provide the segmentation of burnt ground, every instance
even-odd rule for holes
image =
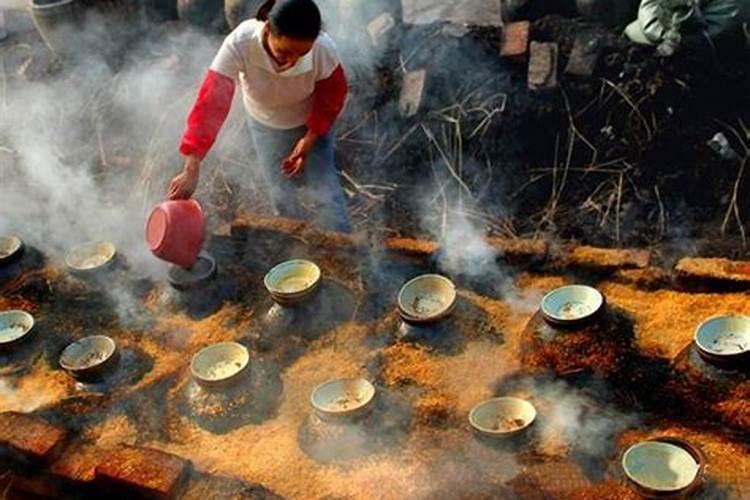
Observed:
[[[458,305],[450,320],[426,335],[403,339],[394,310],[396,290],[410,277],[433,269],[432,260],[380,252],[376,256],[300,242],[295,235],[267,229],[242,238],[214,236],[209,245],[223,269],[206,293],[189,301],[161,280],[139,285],[131,308],[124,310],[106,301],[101,282],[111,286],[129,275],[103,275],[99,280],[83,283],[51,264],[5,284],[2,298],[32,310],[45,328],[35,332],[35,348],[48,355],[31,356],[23,350],[13,356],[30,360],[25,370],[6,376],[1,408],[34,414],[73,432],[73,440],[61,460],[79,481],[90,481],[98,454],[120,444],[154,447],[191,460],[198,473],[231,478],[236,482],[192,482],[191,489],[236,494],[261,486],[285,498],[385,498],[610,498],[636,498],[624,483],[617,463],[622,450],[639,439],[669,434],[688,439],[706,453],[710,465],[704,486],[695,498],[742,499],[748,490],[750,407],[747,397],[748,378],[740,372],[718,376],[698,365],[685,366],[683,351],[691,345],[695,325],[708,316],[728,312],[750,314],[746,293],[689,293],[651,282],[646,288],[570,268],[563,274],[532,272],[522,267],[503,269],[509,285],[496,290],[460,285]],[[317,261],[329,283],[318,294],[334,296],[339,306],[327,306],[323,295],[305,312],[310,329],[293,325],[282,331],[268,327],[270,303],[262,292],[262,275],[278,260],[303,256]],[[135,353],[108,385],[84,386],[74,383],[54,362],[67,341],[92,333],[105,333]],[[596,285],[606,296],[610,312],[602,322],[575,333],[543,328],[535,313],[542,294],[564,283],[584,281]],[[321,381],[343,376],[363,376],[376,383],[378,401],[366,418],[342,426],[323,422],[312,414],[308,395]],[[540,411],[538,423],[518,440],[495,442],[477,438],[468,427],[467,413],[479,401],[499,394],[530,398]],[[204,393],[189,379],[189,359],[205,345],[232,339],[251,349],[251,368],[244,383],[221,393]],[[210,314],[194,315],[195,301],[214,302],[210,289],[224,289],[229,281],[238,286]],[[24,284],[36,279],[47,282],[44,294]],[[261,250],[264,245],[278,250],[271,256]]]
[[[713,49],[702,40],[690,40],[682,53],[671,59],[656,58],[652,49],[632,46],[615,31],[562,17],[545,17],[532,24],[531,39],[559,44],[558,89],[538,93],[527,90],[525,63],[497,59],[497,36],[485,29],[476,30],[458,39],[441,31],[441,26],[404,28],[392,58],[407,59],[406,70],[425,68],[429,74],[423,112],[408,120],[397,119],[392,98],[400,80],[398,63],[386,58],[382,67],[386,76],[376,109],[381,126],[360,123],[370,109],[355,102],[341,129],[359,124],[357,131],[339,138],[344,164],[361,184],[393,182],[400,187],[384,199],[384,224],[397,231],[435,234],[439,217],[424,217],[425,203],[437,190],[435,179],[447,186],[448,210],[458,210],[459,189],[440,163],[437,148],[430,145],[422,126],[432,131],[456,170],[463,166],[462,174],[469,189],[462,192],[469,219],[493,233],[558,236],[605,245],[644,246],[664,242],[690,247],[690,240],[711,239],[714,243],[701,252],[746,255],[740,228],[732,218],[721,230],[738,174],[738,165],[720,159],[706,144],[715,133],[723,131],[743,157],[747,142],[748,104],[747,97],[749,52],[743,34],[716,41]],[[563,74],[576,34],[591,32],[601,47],[597,66],[590,78]],[[455,153],[456,119],[461,126],[461,156]],[[749,196],[738,197],[740,213],[746,212]],[[367,146],[352,144],[355,140],[376,143],[375,153]],[[428,207],[440,214],[439,200]],[[747,189],[745,180],[740,178],[739,189]],[[481,121],[497,109],[489,123]]]

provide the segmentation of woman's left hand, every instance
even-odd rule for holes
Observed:
[[[282,162],[282,169],[286,177],[293,178],[299,175],[303,172],[305,163],[307,156],[314,146],[317,139],[316,135],[308,131],[296,144],[289,156]]]

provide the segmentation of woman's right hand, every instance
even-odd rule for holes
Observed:
[[[182,172],[173,178],[170,184],[168,192],[168,199],[172,200],[179,199],[189,199],[196,190],[199,178],[201,159],[195,156],[186,156],[185,163]]]

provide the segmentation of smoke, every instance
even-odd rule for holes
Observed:
[[[640,419],[636,414],[624,412],[613,404],[611,389],[602,382],[589,381],[584,389],[560,380],[526,378],[515,388],[508,388],[511,394],[530,399],[537,407],[539,418],[537,425],[539,452],[551,456],[564,456],[571,453],[588,462],[595,461],[597,466],[602,466],[610,454],[617,435],[639,423]]]
[[[37,391],[34,396],[29,396],[28,391],[26,391],[22,394],[18,391],[6,380],[0,376],[0,406],[5,411],[15,411],[25,413],[32,412],[38,408],[45,402],[42,391]]]
[[[498,251],[487,243],[481,230],[470,221],[466,215],[455,210],[444,228],[440,241],[442,250],[440,265],[451,273],[464,274],[474,278],[481,276],[485,276],[489,273],[499,278],[499,270],[496,263]]]
[[[317,0],[323,16],[324,27],[336,40],[338,50],[352,79],[371,79],[375,77],[374,71],[381,58],[387,51],[397,47],[399,34],[398,20],[400,16],[398,5],[400,1],[378,0]]]
[[[551,409],[543,436],[552,439],[561,439],[567,447],[573,448],[587,455],[601,457],[605,456],[612,442],[612,438],[634,424],[638,420],[633,416],[625,415],[608,406],[602,406],[591,398],[566,386],[561,382],[539,388],[539,397],[545,400],[554,402]]]
[[[198,84],[221,40],[187,29],[163,29],[152,27],[152,36],[137,28],[89,19],[82,34],[68,32],[71,46],[82,40],[93,45],[64,61],[62,69],[38,81],[9,78],[0,103],[0,233],[14,233],[44,253],[51,262],[63,266],[65,254],[74,246],[91,241],[109,240],[115,244],[119,256],[129,268],[129,279],[164,278],[168,266],[150,254],[144,240],[144,226],[150,208],[164,197],[169,179],[182,167],[177,147]],[[139,301],[128,281],[120,283],[108,283],[103,288],[121,318],[132,324]],[[35,64],[47,59],[45,46],[36,41],[32,54]],[[126,45],[114,61],[112,48]],[[5,64],[6,74],[16,75],[16,68]],[[93,42],[98,39],[105,45],[99,50]],[[102,34],[102,25],[111,31]]]
[[[515,287],[509,270],[502,264],[500,251],[487,241],[487,230],[468,214],[479,213],[479,203],[458,198],[451,203],[444,204],[442,216],[436,218],[434,208],[427,202],[422,203],[421,226],[434,239],[440,243],[440,249],[435,262],[441,271],[484,294],[493,297],[501,297],[523,311],[533,311],[538,305],[537,298],[529,295],[522,296]],[[445,195],[445,192],[434,194],[430,199]],[[444,185],[439,185],[437,190],[444,190]]]
[[[59,31],[52,40],[66,58],[62,69],[39,80],[13,78],[17,71],[8,58],[3,60],[7,81],[0,99],[0,201],[0,233],[17,233],[26,243],[38,248],[53,262],[61,265],[68,250],[85,241],[111,240],[137,277],[164,279],[167,266],[151,255],[144,242],[144,224],[151,207],[163,197],[170,179],[182,166],[177,147],[199,84],[222,39],[184,26],[145,26],[140,19],[130,25],[90,13],[81,28]],[[368,79],[385,51],[392,48],[400,14],[395,2],[339,2],[320,0],[326,26],[335,38],[351,77]],[[205,205],[216,178],[240,188],[229,196],[264,194],[262,184],[266,178],[249,158],[249,136],[243,125],[245,112],[237,98],[233,111],[211,153],[204,162],[201,185],[197,196]],[[125,319],[138,301],[126,285],[106,289]],[[49,58],[39,40],[32,46],[32,65]],[[370,31],[363,28],[385,13],[385,23],[375,23]]]
[[[145,208],[139,187],[145,173],[151,173],[144,162],[154,161],[153,170],[172,173],[179,168],[177,147],[187,113],[197,89],[197,85],[220,41],[190,30],[168,31],[152,37],[135,37],[129,27],[109,34],[110,39],[134,39],[117,67],[103,54],[89,50],[84,57],[67,60],[62,71],[42,81],[10,81],[0,124],[2,145],[14,154],[4,156],[3,198],[18,202],[4,205],[2,221],[6,227],[12,223],[45,227],[49,233],[36,241],[41,245],[67,244],[105,228],[112,232],[123,229],[122,220],[141,219]],[[40,45],[34,47],[36,58],[42,58],[45,49]],[[85,24],[84,40],[89,29],[96,30],[96,22]],[[159,186],[162,196],[167,186]],[[24,221],[24,213],[32,216]]]

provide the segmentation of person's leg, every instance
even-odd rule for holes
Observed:
[[[8,34],[6,27],[5,12],[4,8],[0,8],[0,41],[5,40],[3,39],[7,38]]]
[[[307,158],[305,169],[305,181],[306,187],[317,207],[319,224],[326,229],[342,232],[351,232],[352,228],[348,216],[346,202],[335,160],[335,135],[333,129],[324,137],[319,138],[315,146]]]
[[[297,189],[294,182],[284,176],[281,170],[282,161],[287,157],[296,143],[304,133],[304,129],[282,130],[272,129],[250,119],[248,123],[255,148],[261,172],[268,182],[270,190],[270,196],[275,215],[292,218],[303,218],[303,210],[299,202]]]

